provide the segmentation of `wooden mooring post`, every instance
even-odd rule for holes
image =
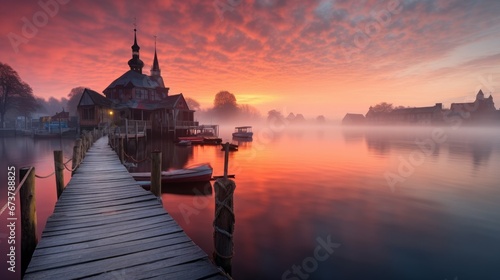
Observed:
[[[63,152],[59,150],[54,150],[54,158],[55,174],[56,180],[57,198],[59,199],[64,189],[64,173]]]
[[[74,174],[76,170],[75,170],[80,163],[82,158],[81,157],[81,144],[82,140],[81,139],[77,139],[76,141],[75,139],[75,144],[73,148],[72,167],[72,175]]]
[[[229,143],[224,144],[225,149],[224,168],[224,178],[219,179],[218,178],[214,184],[215,194],[215,215],[213,224],[214,230],[214,262],[219,266],[227,273],[231,276],[232,270],[232,259],[234,247],[233,238],[234,226],[235,220],[233,200],[233,196],[236,186],[234,181],[227,178],[228,174],[228,165]]]
[[[228,169],[229,151],[229,142],[226,142],[224,146],[225,151],[224,160],[224,179],[227,179],[228,173]]]
[[[125,137],[127,144],[128,142],[128,137],[129,129],[128,124],[128,120],[126,117],[125,122]]]
[[[124,152],[124,138],[120,137],[119,142],[119,158],[121,163],[123,164],[125,163]]]
[[[135,138],[136,146],[138,146],[138,140],[139,142],[138,138],[139,140],[138,133],[138,121],[135,121]]]
[[[20,198],[21,222],[21,277],[23,277],[37,244],[36,227],[37,223],[36,212],[35,185],[35,168],[33,167],[20,168],[20,180],[26,179],[21,185],[19,194]]]
[[[151,182],[150,189],[152,193],[156,196],[161,198],[161,171],[162,155],[161,151],[153,151],[151,154],[152,161],[151,166]]]

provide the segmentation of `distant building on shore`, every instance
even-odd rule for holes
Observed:
[[[345,125],[360,125],[365,124],[366,118],[365,120],[365,116],[361,114],[347,113],[342,120],[342,124]]]
[[[374,112],[371,107],[366,115],[367,123],[376,124],[383,124],[387,123],[394,124],[430,124],[438,122],[443,119],[443,112],[442,103],[438,103],[434,106],[428,107],[423,107],[405,108],[395,109],[389,112]]]
[[[495,108],[492,95],[485,99],[484,94],[481,89],[477,94],[474,102],[462,103],[452,103],[449,109],[444,109],[442,103],[437,103],[433,106],[425,107],[399,108],[384,112],[377,112],[371,107],[365,116],[358,114],[347,113],[343,119],[342,124],[349,125],[362,123],[381,125],[420,125],[443,124],[453,118],[461,118],[465,124],[500,124],[500,111]]]
[[[134,31],[134,42],[132,46],[132,57],[128,62],[130,69],[112,82],[103,92],[105,96],[90,90],[85,90],[78,104],[78,111],[81,128],[93,128],[112,119],[115,123],[124,120],[135,120],[146,121],[148,129],[171,131],[185,131],[191,127],[198,125],[194,120],[194,110],[190,110],[182,93],[169,96],[169,88],[165,86],[159,65],[156,49],[156,44],[152,67],[149,76],[142,73],[144,64],[139,55],[140,48],[137,42],[136,28]]]
[[[449,116],[458,116],[468,120],[468,122],[476,124],[498,122],[500,121],[500,110],[496,110],[493,100],[493,98],[491,95],[487,98],[484,97],[484,94],[481,89],[477,94],[474,102],[462,103],[452,103],[450,107],[450,112]]]

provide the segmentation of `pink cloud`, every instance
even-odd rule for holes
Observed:
[[[12,32],[22,35],[22,17],[30,18],[41,9],[36,2],[12,1],[1,15],[4,23],[0,28],[1,61],[10,64],[34,89],[36,95],[63,97],[74,87],[83,85],[101,91],[113,80],[127,70],[133,36],[133,23],[136,18],[141,55],[147,73],[152,62],[155,35],[162,74],[173,92],[183,92],[201,100],[210,100],[219,89],[227,89],[235,93],[248,94],[273,95],[292,106],[303,107],[301,96],[306,88],[315,88],[314,94],[334,105],[319,108],[325,115],[332,106],[355,103],[351,99],[367,93],[371,89],[385,88],[395,100],[413,102],[410,96],[416,96],[420,87],[416,86],[403,98],[392,77],[410,67],[445,57],[456,48],[475,41],[498,37],[500,20],[495,14],[500,8],[498,1],[420,1],[400,0],[400,12],[390,12],[389,5],[396,0],[380,1],[289,1],[267,0],[244,1],[221,14],[211,1],[94,1],[72,1],[59,7],[59,11],[27,42],[18,46],[19,52],[15,53],[7,36]],[[499,68],[491,68],[491,60],[482,60],[480,53],[471,62],[464,61],[460,69],[446,68],[438,73],[451,73],[442,77],[444,88],[452,75],[465,88],[476,86],[465,83],[460,77],[466,75],[468,70],[481,72],[485,69],[499,75]],[[376,95],[370,95],[358,106],[365,109],[370,103],[378,101]],[[416,76],[396,83],[426,83]],[[435,95],[423,101],[432,104],[437,101]],[[339,93],[351,90],[353,98]],[[389,18],[379,18],[388,12]]]

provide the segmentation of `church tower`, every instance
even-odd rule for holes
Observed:
[[[164,84],[163,79],[161,76],[161,71],[159,65],[156,48],[156,37],[155,39],[155,48],[154,59],[150,74],[152,79],[158,82],[158,83],[161,87],[165,87]]]
[[[128,62],[129,67],[130,65],[130,69],[141,74],[142,74],[142,69],[144,65],[143,61],[139,59],[139,52],[140,48],[138,44],[137,45],[136,30],[134,27],[134,44],[131,46],[132,50],[132,60],[131,58]]]

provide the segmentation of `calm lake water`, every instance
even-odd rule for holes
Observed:
[[[489,129],[413,128],[345,128],[330,126],[279,129],[263,126],[257,129],[252,142],[239,142],[240,150],[230,154],[229,173],[236,174],[234,204],[236,220],[234,238],[233,277],[237,279],[500,279],[500,128]],[[211,257],[213,251],[214,193],[205,186],[167,187],[162,196],[164,206],[193,240]],[[27,138],[0,138],[0,151],[3,171],[7,164],[21,165],[34,164],[39,175],[46,175],[53,171],[52,150],[62,148],[66,156],[71,154],[72,141],[34,140]],[[141,145],[135,152],[131,144],[129,154],[137,159],[144,159],[151,149],[162,149],[164,168],[175,168],[203,162],[210,162],[216,175],[223,174],[223,152],[216,146],[178,147],[166,141],[149,142],[146,152]],[[37,207],[40,233],[53,208],[56,197],[53,177],[44,180],[37,179]],[[130,171],[148,170],[150,162],[144,161]],[[5,239],[1,238],[3,275],[5,259]],[[230,130],[222,128],[221,135],[225,141],[230,139]],[[1,204],[5,204],[6,187],[2,186]]]

